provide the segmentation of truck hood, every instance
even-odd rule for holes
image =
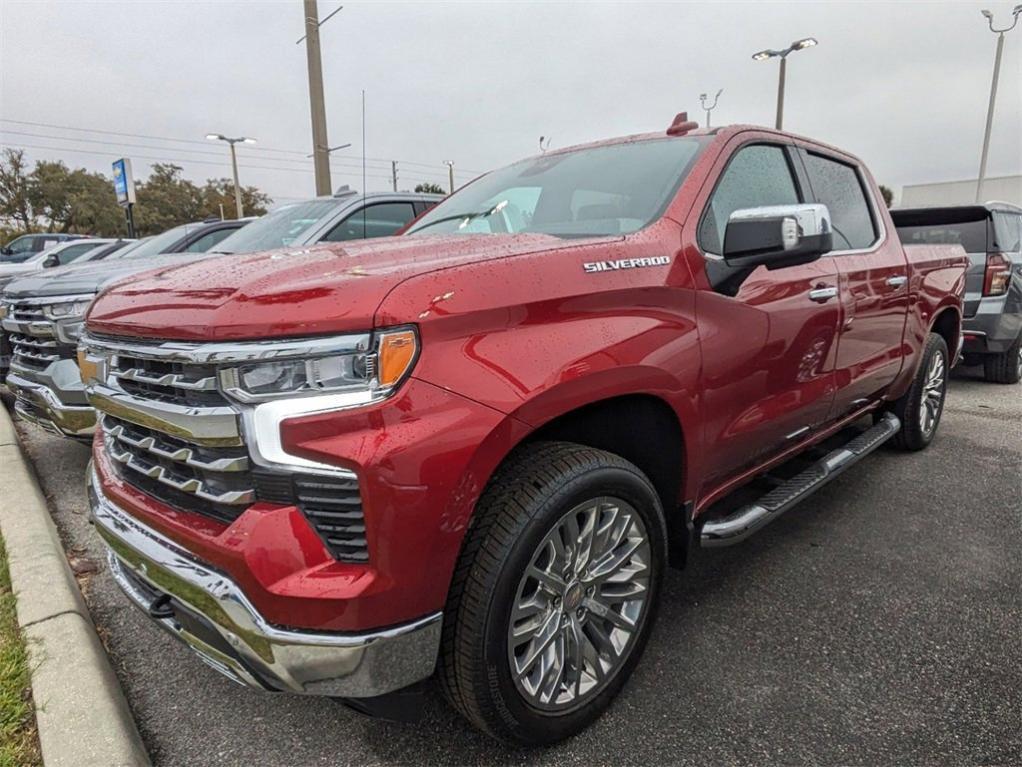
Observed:
[[[155,269],[186,263],[210,256],[203,253],[178,253],[137,259],[120,259],[107,262],[103,261],[58,267],[22,277],[10,283],[4,291],[5,298],[18,298],[72,295],[95,293],[118,280]]]
[[[90,333],[184,340],[252,339],[364,331],[372,329],[375,312],[389,291],[410,277],[450,267],[616,239],[566,240],[546,235],[527,234],[519,235],[469,235],[393,237],[224,257],[162,270],[134,282],[112,286],[93,303],[86,320]]]

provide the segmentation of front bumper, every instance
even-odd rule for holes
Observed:
[[[22,418],[58,435],[85,440],[91,439],[96,427],[96,411],[87,402],[77,365],[74,360],[61,360],[50,365],[43,371],[35,371],[13,366],[7,376],[6,384],[16,398],[15,410]]]
[[[238,683],[261,689],[351,698],[373,697],[398,690],[432,675],[440,645],[441,612],[408,623],[367,633],[332,633],[290,630],[272,625],[263,618],[234,581],[200,561],[166,537],[120,510],[104,496],[95,472],[89,468],[88,489],[92,516],[98,532],[109,548],[110,571],[129,598],[163,628],[193,649],[206,663]]]

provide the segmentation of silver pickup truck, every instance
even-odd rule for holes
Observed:
[[[221,254],[245,253],[394,234],[440,200],[441,196],[412,193],[380,193],[360,194],[348,191],[331,197],[322,197],[285,205],[256,220],[219,242],[207,253],[186,252],[127,258],[79,269],[62,270],[62,274],[23,278],[9,284],[0,298],[0,318],[12,350],[6,384],[16,398],[15,409],[20,417],[56,434],[89,442],[96,426],[96,413],[87,401],[75,354],[85,314],[91,301],[105,287],[155,269]]]
[[[989,202],[982,205],[891,210],[891,215],[903,244],[961,244],[969,255],[970,263],[967,275],[963,328],[963,354],[966,365],[983,365],[986,380],[1013,385],[1022,379],[1022,208],[1004,202]]]

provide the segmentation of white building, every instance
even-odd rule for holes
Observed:
[[[938,182],[934,183],[905,185],[897,202],[897,207],[923,207],[957,205],[970,205],[976,202],[977,180],[973,180]],[[1022,174],[1013,176],[987,177],[984,182],[983,191],[983,201],[1003,201],[1022,206]]]

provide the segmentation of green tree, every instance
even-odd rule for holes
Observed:
[[[35,218],[30,201],[29,190],[30,186],[29,175],[24,157],[24,151],[6,147],[0,159],[0,219],[15,222],[16,226],[27,232],[34,228]]]
[[[71,170],[61,161],[39,161],[30,175],[28,190],[29,202],[35,215],[47,220],[49,230],[76,233],[86,233],[104,236],[124,234],[124,217],[117,203],[111,182],[102,174],[89,172],[83,169]]]
[[[201,189],[202,204],[201,211],[203,218],[213,217],[220,218],[222,209],[225,218],[230,219],[236,218],[236,208],[233,181],[227,178],[209,179]],[[241,193],[244,216],[259,216],[264,215],[272,201],[270,197],[255,187],[247,186],[241,186]]]
[[[428,193],[445,195],[447,194],[447,190],[439,184],[433,183],[420,183],[415,186],[414,191],[417,193]]]
[[[134,218],[137,233],[141,236],[156,234],[178,225],[201,219],[202,193],[198,186],[182,177],[183,167],[170,163],[154,163],[149,177],[144,182],[136,184],[136,204],[134,208]]]
[[[879,187],[882,196],[885,202],[886,207],[890,208],[893,202],[894,196],[893,192],[890,188],[886,186],[881,184]]]

